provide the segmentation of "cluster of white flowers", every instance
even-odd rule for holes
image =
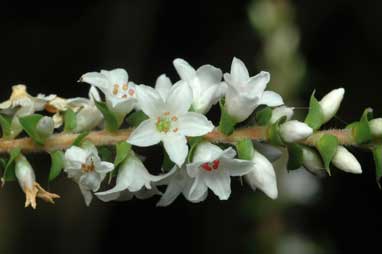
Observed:
[[[10,138],[15,138],[23,129],[18,119],[44,109],[54,115],[42,117],[36,125],[36,131],[43,137],[51,135],[55,128],[60,128],[65,122],[65,114],[69,109],[74,113],[76,125],[70,130],[76,134],[104,126],[106,119],[104,112],[100,111],[96,104],[102,101],[97,89],[103,93],[106,107],[115,118],[118,126],[122,125],[127,116],[139,111],[144,117],[134,129],[126,141],[131,146],[147,147],[161,143],[172,165],[168,171],[159,175],[151,175],[138,155],[131,150],[117,166],[100,158],[98,149],[88,141],[69,147],[64,153],[64,170],[70,178],[78,184],[88,206],[94,195],[103,201],[128,200],[134,197],[142,199],[157,195],[161,196],[157,206],[168,206],[182,193],[189,202],[200,202],[206,199],[209,189],[221,200],[227,200],[231,193],[231,177],[243,177],[253,190],[258,188],[274,200],[278,195],[276,175],[272,162],[280,151],[273,145],[257,142],[250,143],[246,148],[247,157],[240,157],[240,152],[234,144],[221,146],[202,139],[191,145],[191,140],[214,131],[215,126],[206,116],[212,106],[220,102],[221,110],[230,118],[230,124],[234,126],[248,120],[261,105],[272,108],[272,114],[267,125],[278,125],[278,136],[285,145],[301,141],[313,134],[313,129],[306,123],[291,119],[294,108],[284,106],[282,96],[272,91],[265,91],[271,75],[263,71],[251,77],[244,63],[239,58],[233,58],[230,73],[223,73],[220,69],[210,65],[204,65],[195,70],[189,63],[182,59],[176,59],[172,62],[181,80],[173,84],[165,74],[160,75],[157,79],[154,87],[139,84],[129,81],[128,73],[123,69],[105,70],[83,74],[79,81],[90,85],[89,98],[64,99],[54,95],[33,97],[27,93],[24,85],[14,86],[11,98],[0,104],[1,113],[12,116]],[[16,160],[16,176],[27,196],[27,205],[31,204],[35,207],[35,196],[40,197],[51,202],[59,196],[44,191],[36,182],[33,169],[21,153]],[[343,97],[344,89],[340,88],[332,91],[319,102],[325,123],[336,114]],[[339,146],[331,162],[338,168],[348,172],[361,173],[361,167],[353,155],[343,147]],[[303,147],[303,166],[313,173],[319,175],[325,172],[323,161],[315,149]],[[101,184],[108,174],[116,175],[115,187],[101,192]],[[382,136],[381,121],[376,119],[371,125],[373,134]],[[161,193],[161,186],[168,186]],[[162,172],[166,171],[159,166]]]

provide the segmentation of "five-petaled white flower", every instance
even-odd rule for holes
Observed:
[[[82,76],[79,81],[87,83],[100,89],[104,93],[106,98],[106,102],[111,110],[117,114],[121,118],[122,118],[133,110],[136,103],[136,84],[128,81],[128,73],[123,69],[119,68],[110,71],[102,70],[99,72],[90,72],[83,75]]]
[[[183,82],[187,82],[191,88],[193,93],[193,101],[192,106],[194,111],[204,114],[208,112],[212,106],[218,102],[220,98],[224,95],[225,84],[221,82],[222,78],[222,71],[218,68],[211,65],[204,65],[195,70],[189,63],[182,59],[177,58],[172,62],[177,71]]]
[[[179,166],[183,165],[188,153],[188,149],[186,136],[194,137],[204,135],[213,130],[214,126],[204,115],[193,112],[188,112],[192,103],[192,92],[187,83],[176,83],[170,90],[165,100],[158,91],[151,87],[143,85],[137,87],[137,97],[139,106],[142,110],[149,118],[141,123],[131,134],[127,142],[133,145],[144,147],[155,145],[162,141],[165,149],[171,160]]]
[[[193,178],[196,178],[190,190],[189,197],[192,200],[199,200],[205,195],[209,187],[220,200],[227,200],[231,193],[231,176],[241,176],[245,175],[251,171],[253,166],[252,162],[243,160],[235,159],[236,153],[231,147],[224,150],[224,151],[219,147],[208,142],[203,142],[197,146],[191,163],[186,165],[188,175]]]
[[[116,181],[115,187],[107,191],[101,192],[96,193],[97,197],[104,201],[108,201],[117,199],[121,197],[121,195],[125,195],[125,197],[127,193],[135,194],[133,193],[138,193],[139,198],[139,191],[143,190],[144,187],[147,190],[151,190],[153,185],[151,184],[161,180],[167,177],[168,174],[172,174],[173,172],[157,176],[150,174],[143,164],[139,158],[132,154],[123,162],[119,169]]]
[[[97,149],[94,145],[89,143],[85,143],[81,149],[81,147],[73,146],[65,151],[65,167],[64,171],[68,174],[68,177],[73,179],[78,184],[82,194],[84,197],[86,205],[90,205],[92,198],[93,198],[92,193],[98,190],[102,181],[105,178],[106,174],[114,169],[114,165],[111,163],[103,161],[99,158]]]
[[[208,192],[206,192],[196,200],[192,200],[189,195],[192,186],[196,178],[192,178],[187,174],[186,167],[178,168],[175,166],[172,170],[176,170],[173,174],[169,174],[166,178],[156,184],[159,185],[168,185],[165,192],[157,204],[157,205],[162,207],[170,205],[181,193],[187,200],[195,203],[203,201],[207,198]]]
[[[225,107],[229,115],[234,118],[237,122],[241,122],[247,119],[252,113],[258,105],[266,105],[272,107],[279,106],[284,104],[280,95],[272,91],[264,91],[270,79],[270,74],[263,71],[256,75],[257,76],[250,77],[247,69],[244,63],[239,58],[233,58],[231,69],[231,73],[224,73],[224,79],[227,84],[227,88],[225,100]]]

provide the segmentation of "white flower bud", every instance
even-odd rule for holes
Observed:
[[[303,147],[303,165],[306,169],[307,170],[313,174],[318,176],[322,176],[326,175],[326,171],[323,163],[321,158],[317,152],[313,149],[308,147]]]
[[[350,153],[346,148],[342,146],[338,146],[337,150],[333,158],[332,163],[339,169],[349,173],[360,174],[362,173],[361,165],[360,164],[353,154]]]
[[[53,134],[54,130],[54,122],[52,118],[47,116],[43,116],[38,122],[36,128],[37,133],[43,137],[48,137]]]
[[[280,134],[282,138],[285,142],[292,143],[306,138],[312,134],[313,133],[313,129],[311,128],[306,124],[302,122],[296,120],[292,120],[284,123],[280,126]]]
[[[103,118],[103,117],[99,110],[94,106],[87,106],[83,108],[76,114],[76,127],[74,130],[76,133],[92,129],[99,125]]]
[[[344,88],[339,88],[333,90],[323,97],[319,103],[322,109],[323,114],[324,118],[324,123],[328,122],[337,112],[343,99],[343,97],[345,92]]]
[[[35,177],[35,174],[32,167],[28,161],[23,155],[19,155],[16,159],[15,167],[15,171],[16,177],[20,185],[24,192],[28,192],[26,191],[31,190],[34,188]]]
[[[370,121],[369,120],[369,124],[372,136],[375,137],[382,137],[382,118],[377,118]]]
[[[270,121],[270,123],[274,123],[278,121],[281,118],[285,116],[287,117],[287,120],[290,120],[293,115],[294,111],[293,113],[294,108],[292,107],[281,106],[272,110],[272,115]]]
[[[247,182],[254,191],[257,188],[261,189],[264,193],[272,199],[276,199],[278,195],[278,191],[277,187],[276,176],[272,163],[264,156],[260,153],[254,150],[254,155],[252,161],[254,163],[254,167],[248,174],[244,176]]]

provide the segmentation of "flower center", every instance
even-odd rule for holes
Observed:
[[[176,127],[174,127],[173,123],[177,121],[179,119],[175,116],[171,116],[170,113],[171,112],[164,112],[162,116],[158,117],[156,123],[156,127],[159,132],[163,132],[166,133],[171,130],[176,133],[179,129]]]
[[[125,83],[126,84],[120,85],[117,83],[116,82],[113,86],[112,93],[113,95],[118,97],[121,98],[127,98],[135,95],[135,90],[133,87],[129,87],[129,85]]]
[[[81,170],[85,173],[93,172],[95,169],[94,163],[92,161],[91,164],[82,164],[81,166]]]
[[[203,163],[201,166],[202,169],[207,171],[209,172],[213,170],[217,170],[219,168],[220,162],[219,160],[215,160],[211,163]]]

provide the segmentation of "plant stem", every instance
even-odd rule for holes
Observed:
[[[0,154],[8,153],[15,148],[20,148],[23,153],[34,153],[49,152],[57,150],[63,150],[69,148],[78,135],[79,134],[73,134],[61,133],[59,134],[55,134],[47,139],[44,146],[40,146],[34,143],[31,138],[22,138],[11,140],[0,139]],[[204,136],[205,140],[215,143],[227,143],[232,144],[244,138],[249,138],[255,141],[265,141],[267,138],[267,127],[260,127],[250,127],[239,129],[229,136],[226,136],[216,128],[211,132]],[[122,129],[112,133],[107,131],[93,131],[83,140],[88,140],[97,146],[108,145],[113,145],[119,142],[127,140],[133,129]],[[338,139],[340,144],[345,145],[356,145],[350,130],[344,129],[332,129],[330,130],[319,131],[299,143],[306,144],[304,145],[314,146],[315,142],[324,134],[330,134],[336,136]]]

